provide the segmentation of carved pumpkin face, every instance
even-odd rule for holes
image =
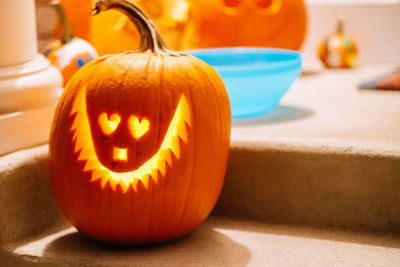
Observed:
[[[305,36],[306,24],[306,12],[304,4],[302,0],[192,0],[192,11],[194,20],[195,36],[192,46],[207,47],[249,46],[274,47],[292,49],[299,49]]]
[[[71,129],[73,134],[74,150],[79,151],[77,159],[85,162],[84,170],[92,172],[92,181],[100,180],[103,188],[108,182],[115,191],[117,183],[125,192],[131,185],[135,190],[139,180],[144,182],[145,177],[157,179],[158,174],[165,175],[167,164],[171,165],[173,157],[179,160],[183,146],[188,140],[188,127],[190,127],[190,107],[184,94],[180,95],[179,102],[174,106],[161,107],[162,110],[167,110],[160,115],[135,104],[124,106],[104,103],[104,100],[113,101],[112,90],[105,90],[101,97],[91,94],[86,97],[86,85],[78,94],[74,102],[70,115],[74,117]],[[143,100],[135,94],[128,94],[125,100],[131,103],[139,103]],[[165,102],[161,102],[161,106],[165,105]],[[105,110],[99,112],[98,108]],[[121,104],[119,100],[113,100]]]
[[[154,26],[136,6],[124,0],[99,0],[96,4],[96,12],[112,8],[123,9],[139,29],[142,35],[141,50],[97,58],[80,68],[68,83],[57,107],[52,126],[49,145],[50,158],[49,167],[53,191],[63,213],[79,231],[93,238],[113,243],[147,243],[171,240],[191,231],[208,216],[216,202],[223,185],[229,148],[231,116],[228,96],[222,80],[214,69],[199,59],[167,49]]]

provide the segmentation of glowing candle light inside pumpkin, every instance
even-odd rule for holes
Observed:
[[[113,159],[116,160],[126,161],[127,159],[127,149],[125,148],[118,148],[114,147],[113,152]]]
[[[149,129],[149,121],[146,119],[139,120],[139,118],[135,116],[131,116],[129,120],[129,127],[134,138],[138,139],[146,133]]]

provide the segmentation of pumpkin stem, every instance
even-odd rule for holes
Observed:
[[[343,16],[339,16],[337,24],[337,33],[344,33],[344,31],[345,21]]]
[[[62,28],[62,33],[61,42],[64,44],[66,44],[70,42],[74,37],[71,27],[63,9],[61,5],[59,0],[53,0],[51,3],[52,6],[56,12],[61,22]]]
[[[95,6],[92,10],[91,15],[95,15],[103,11],[111,9],[117,9],[123,13],[134,23],[138,30],[140,35],[140,46],[139,50],[142,51],[150,50],[153,52],[165,52],[171,55],[177,55],[177,53],[172,51],[167,48],[165,44],[152,21],[140,10],[137,6],[130,2],[125,0],[96,0]]]

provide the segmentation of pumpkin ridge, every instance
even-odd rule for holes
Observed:
[[[174,230],[174,231],[176,235],[179,228],[180,230],[182,224],[185,213],[187,209],[188,202],[189,190],[186,190],[186,193],[184,199],[184,203],[181,216]],[[182,71],[182,67],[181,66],[186,63],[180,58],[179,59],[181,63],[182,64],[177,64],[180,68],[182,74],[183,72],[186,79],[187,87],[187,91],[190,99],[190,103],[194,103],[192,97],[192,89],[189,80],[191,79],[186,71]],[[194,174],[193,172],[194,172],[193,164],[191,164],[190,179],[189,183],[188,184],[188,188],[191,188]],[[192,105],[190,105],[189,108],[193,118],[195,118],[196,113],[195,115]],[[192,152],[190,156],[187,156],[192,158],[191,162],[196,162],[194,157],[194,153]],[[195,128],[195,122],[194,120],[192,127]],[[185,124],[186,129],[187,128],[191,126],[186,124]],[[189,131],[189,129],[186,130]],[[195,138],[195,136],[192,137]]]
[[[164,81],[163,77],[164,73],[163,61],[164,57],[160,57],[160,66],[159,71],[160,69],[159,78],[159,85],[157,95],[158,93],[158,103],[157,105],[158,109],[155,114],[159,114],[158,117],[158,129],[157,133],[156,140],[159,144],[160,132],[161,118],[160,114],[162,97],[162,93],[165,89],[164,88]],[[150,222],[154,222],[154,215],[158,216],[157,220],[158,219],[156,224],[149,223],[147,229],[147,239],[150,239],[151,234],[151,230],[154,226],[154,228],[158,227],[159,224],[161,219],[161,215],[156,213],[155,214],[153,202],[154,204],[155,202],[155,198],[158,196],[153,192],[154,190],[153,188],[151,194],[150,213]],[[162,197],[163,199],[162,203],[165,203],[165,192],[163,189],[162,193]],[[160,172],[158,169],[157,174]]]

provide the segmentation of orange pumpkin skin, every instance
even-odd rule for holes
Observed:
[[[129,52],[98,58],[81,68],[70,80],[58,104],[52,127],[49,146],[50,150],[49,167],[53,190],[61,209],[72,224],[81,232],[95,239],[117,243],[145,243],[160,242],[176,238],[192,230],[208,216],[216,202],[222,187],[229,148],[230,126],[230,110],[228,97],[222,80],[210,66],[194,57],[172,53],[162,47],[162,49],[144,49],[140,52]],[[117,6],[133,8],[131,4],[121,0],[98,1],[96,8],[107,3],[113,3]],[[116,159],[111,152],[113,148],[127,148],[125,160]],[[139,118],[141,127],[131,123],[131,118]],[[100,116],[107,113],[106,124],[100,123]],[[157,166],[152,163],[154,157],[158,157]],[[143,127],[147,119],[149,128]],[[133,137],[135,130],[138,137]]]
[[[192,10],[194,21],[194,36],[189,46],[202,48],[211,47],[245,46],[268,47],[273,47],[299,50],[303,41],[306,31],[306,11],[305,6],[302,0],[196,0],[192,0]]]

